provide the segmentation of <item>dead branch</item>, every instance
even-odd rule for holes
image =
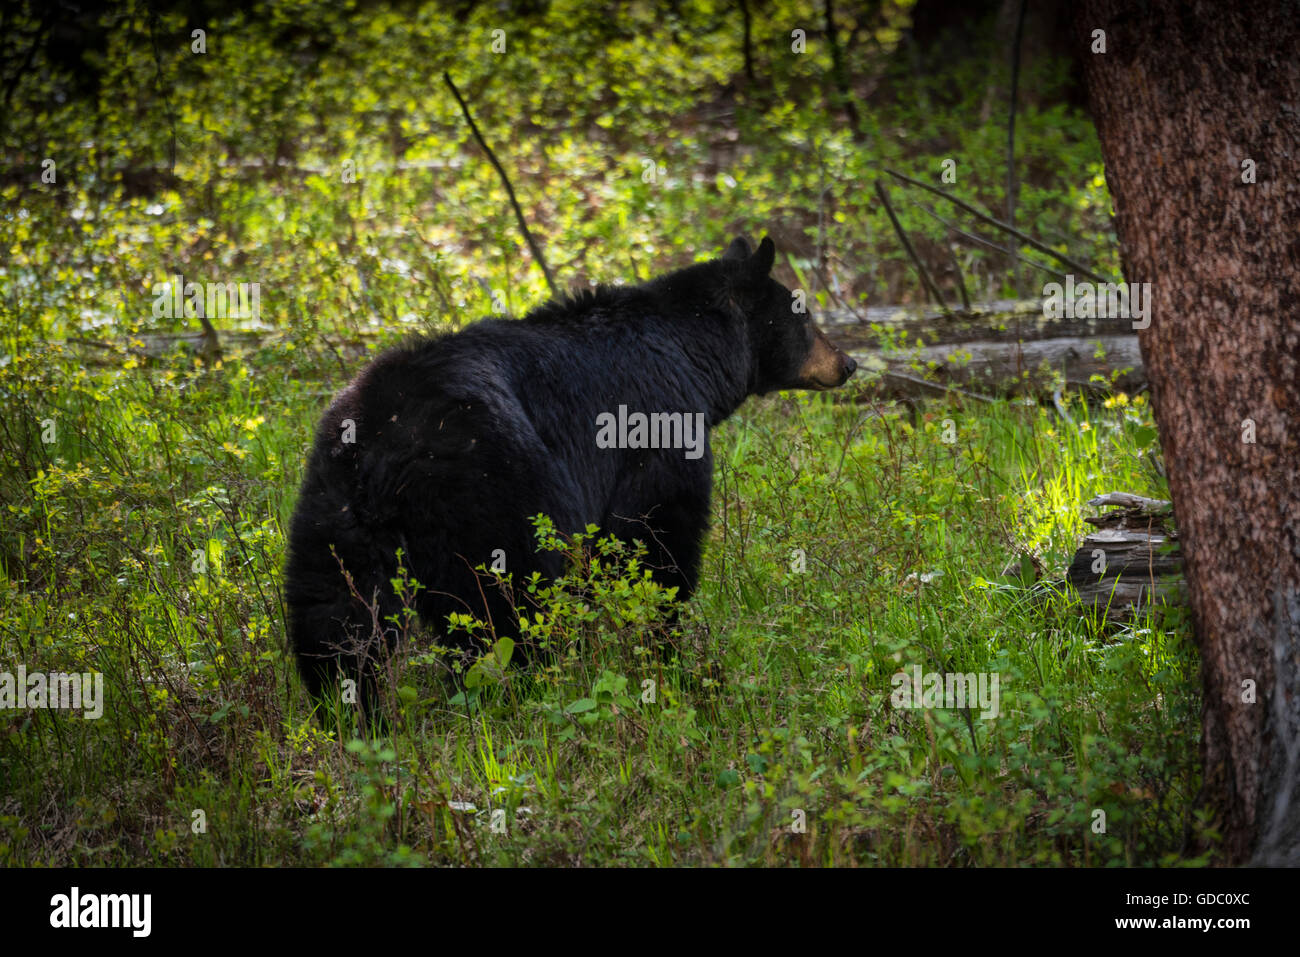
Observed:
[[[457,102],[470,127],[473,136],[485,153],[500,177],[504,185],[521,231],[534,259],[542,270],[553,297],[559,297],[560,292],[539,246],[528,227],[509,178],[496,156],[485,140],[473,118],[465,101],[448,73],[444,72],[443,77]]]

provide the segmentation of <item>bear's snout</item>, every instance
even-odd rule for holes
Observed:
[[[814,338],[812,348],[799,372],[800,383],[804,388],[821,389],[835,388],[844,384],[856,370],[857,364],[855,360],[837,348],[821,330],[814,328]]]

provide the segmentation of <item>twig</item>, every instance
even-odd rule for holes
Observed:
[[[831,73],[840,103],[849,119],[851,132],[855,141],[860,141],[862,137],[860,118],[850,88],[842,51],[839,44],[834,15],[833,0],[824,0],[823,9],[828,46],[832,62],[832,69]]]
[[[448,72],[443,72],[443,78],[450,89],[469,125],[476,140],[499,175],[505,187],[519,226],[534,259],[542,270],[553,297],[559,298],[560,292],[539,246],[528,227],[508,176],[482,135],[470,112],[468,107]]]
[[[875,184],[875,189],[885,208],[889,218],[905,250],[912,261],[926,289],[945,313],[950,311],[929,272],[915,251],[906,233],[901,226],[895,214],[886,192],[881,182],[877,180]]]
[[[1015,137],[1015,121],[1017,105],[1018,80],[1020,68],[1020,49],[1028,0],[1021,0],[1013,44],[1006,163],[1007,184],[1006,188],[1007,224],[1014,227],[1017,198],[1017,184],[1015,174],[1014,149]],[[1007,246],[1008,255],[1011,260],[1012,286],[1015,298],[1020,299],[1019,276],[1015,256],[1015,243],[1009,240]]]
[[[935,383],[916,377],[901,373],[890,371],[883,371],[882,375],[906,381],[945,393],[952,392],[976,400],[991,403],[996,401],[994,398],[965,390],[952,385]]]
[[[756,83],[752,54],[751,31],[751,12],[749,8],[748,0],[738,0],[743,19],[743,52],[746,77],[751,85]]]
[[[199,307],[196,311],[198,320],[203,331],[198,341],[196,351],[206,364],[221,360],[222,352],[219,334],[207,316],[205,308]],[[178,275],[182,297],[184,296],[185,282],[183,273]]]
[[[858,322],[863,324],[866,320],[865,315],[851,303],[844,298],[838,287],[838,283],[832,284],[829,277],[834,274],[829,272],[830,254],[827,253],[827,269],[823,269],[815,263],[812,267],[823,287],[834,301],[854,318]]]
[[[30,67],[36,53],[49,31],[49,25],[43,22],[32,34],[32,43],[13,77],[6,85],[3,100],[3,113],[7,118],[10,114],[10,103],[13,95],[19,83]]]
[[[154,86],[165,106],[170,129],[169,171],[174,175],[176,163],[176,133],[175,114],[170,96],[162,91],[163,70],[162,61],[162,55],[159,48],[156,29],[159,17],[157,11],[151,9],[149,25],[150,38],[154,55],[156,71],[154,81]]]
[[[972,313],[972,306],[971,302],[960,264],[955,251],[949,242],[946,247],[952,261],[960,294],[963,302],[963,306],[966,313]]]
[[[77,336],[69,336],[64,339],[65,343],[84,345],[108,351],[118,351],[119,347],[113,345],[109,343]]]
[[[830,290],[825,275],[818,275],[818,270],[823,264],[825,233],[826,203],[828,191],[825,184],[826,172],[824,159],[819,149],[815,144],[814,149],[818,163],[819,181],[818,185],[819,189],[818,219],[816,248],[813,272],[821,281],[824,288],[829,294]]]
[[[1109,282],[1107,279],[1075,260],[1057,251],[1028,235],[982,212],[973,206],[944,190],[891,169],[882,167],[881,170],[902,181],[922,188],[943,198],[976,217],[987,224],[1009,233],[1033,248],[1076,270],[1080,273],[1098,282]]]
[[[1004,252],[1004,248],[992,241],[975,234],[967,232],[943,217],[930,207],[912,198],[911,203],[930,215],[958,236],[964,239],[989,249],[1000,252]],[[1067,278],[1065,274],[1050,267],[1027,258],[1017,252],[1013,254],[1019,262],[1039,269],[1063,280]]]

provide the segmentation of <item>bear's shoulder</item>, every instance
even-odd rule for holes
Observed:
[[[527,313],[523,318],[524,322],[532,326],[581,323],[592,319],[609,317],[626,312],[631,304],[648,295],[643,286],[598,285],[574,290],[560,296]]]

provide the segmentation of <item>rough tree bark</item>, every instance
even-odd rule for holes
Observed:
[[[1074,25],[1114,206],[1126,280],[1152,283],[1152,320],[1140,337],[1185,557],[1194,625],[1203,660],[1205,796],[1217,811],[1226,863],[1300,864],[1300,420],[1300,12],[1294,3],[1259,0],[1129,3],[1124,0],[1084,0],[1076,10]],[[1104,31],[1105,52],[1093,52],[1097,30]]]

